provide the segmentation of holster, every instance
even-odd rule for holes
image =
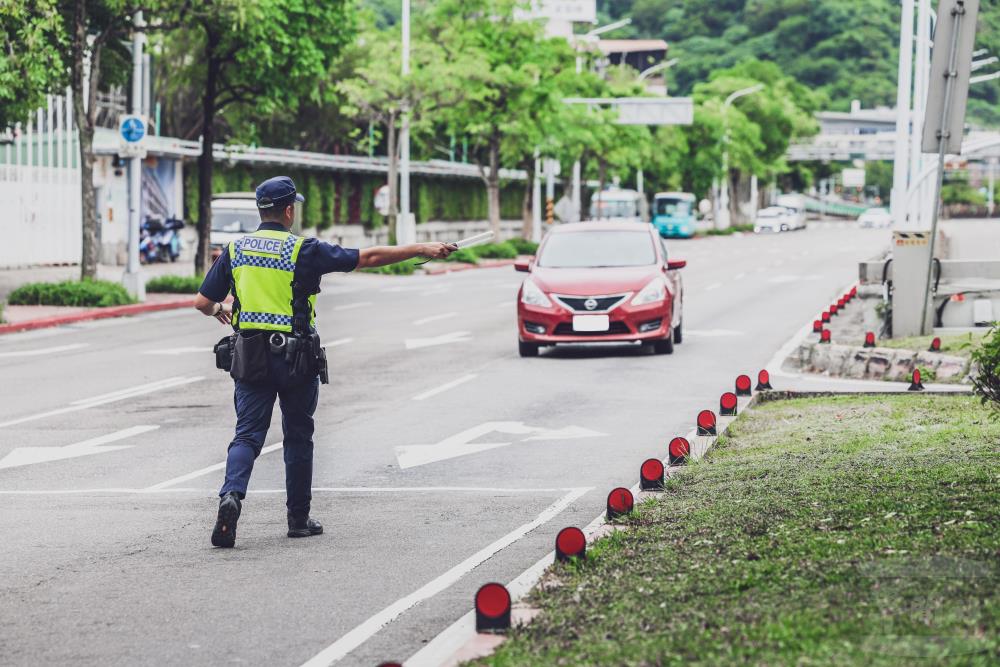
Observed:
[[[267,380],[268,374],[270,349],[267,332],[255,332],[247,334],[241,332],[236,337],[233,354],[230,374],[234,379],[249,383],[260,383]]]
[[[232,370],[233,352],[237,334],[232,334],[221,339],[216,343],[213,349],[216,360],[216,367],[221,370],[228,372]]]

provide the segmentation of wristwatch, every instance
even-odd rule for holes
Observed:
[[[222,312],[223,308],[223,304],[219,302],[218,301],[215,305],[219,308],[215,309],[212,315],[216,316]]]

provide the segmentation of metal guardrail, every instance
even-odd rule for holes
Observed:
[[[812,212],[817,212],[832,215],[851,217],[856,217],[869,208],[868,206],[849,202],[836,202],[822,201],[814,198],[806,197],[805,200],[806,210]]]

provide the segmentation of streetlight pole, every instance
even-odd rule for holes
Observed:
[[[913,28],[914,14],[911,0],[903,0],[901,4],[901,15],[897,83],[895,142],[893,169],[893,182],[890,198],[890,207],[893,226],[900,230],[904,225],[907,213],[907,204],[904,197],[909,185],[909,140],[911,118],[910,111],[910,92],[912,80]]]
[[[582,204],[581,200],[582,192],[581,182],[582,170],[580,161],[576,160],[573,165],[571,194],[572,200],[572,217],[574,222],[579,222],[582,218]],[[587,32],[578,38],[582,41],[591,41],[600,35],[628,25],[632,22],[631,18],[625,18]],[[576,73],[581,74],[583,70],[583,57],[577,54],[576,61]]]
[[[671,59],[654,65],[642,71],[637,77],[637,81],[641,82],[646,80],[650,76],[655,73],[668,69],[678,62],[678,58]],[[636,178],[636,189],[640,194],[644,194],[644,173],[641,167],[637,169]],[[664,77],[663,93],[665,97],[667,92],[666,80]]]
[[[128,247],[126,271],[123,277],[123,284],[129,292],[140,301],[145,301],[145,284],[140,272],[139,246],[140,242],[141,208],[141,181],[142,159],[136,155],[129,160],[128,171],[129,182],[128,195],[129,208],[128,229]],[[132,42],[132,113],[137,116],[142,114],[143,88],[143,49],[145,41],[145,35],[141,28],[144,26],[142,11],[136,11],[133,18],[134,27]],[[209,146],[205,150],[211,151],[213,147]]]
[[[764,90],[764,84],[756,84],[756,85],[735,91],[727,97],[723,105],[724,134],[723,139],[723,172],[720,186],[719,211],[716,217],[716,227],[721,230],[730,227],[729,204],[729,180],[728,153],[729,135],[728,110],[737,99]]]
[[[400,149],[399,171],[400,183],[400,211],[397,229],[396,240],[398,244],[406,244],[415,242],[416,238],[415,221],[411,213],[410,190],[410,124],[409,109],[404,107],[401,119],[401,124],[399,137]],[[410,73],[410,0],[402,0],[402,9],[401,24],[402,34],[401,73],[404,80]]]

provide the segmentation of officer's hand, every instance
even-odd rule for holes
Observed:
[[[453,252],[458,250],[457,244],[451,243],[432,242],[419,244],[419,256],[431,259],[445,259]]]
[[[221,303],[221,308],[215,317],[220,323],[227,325],[231,324],[232,310],[232,303]]]

